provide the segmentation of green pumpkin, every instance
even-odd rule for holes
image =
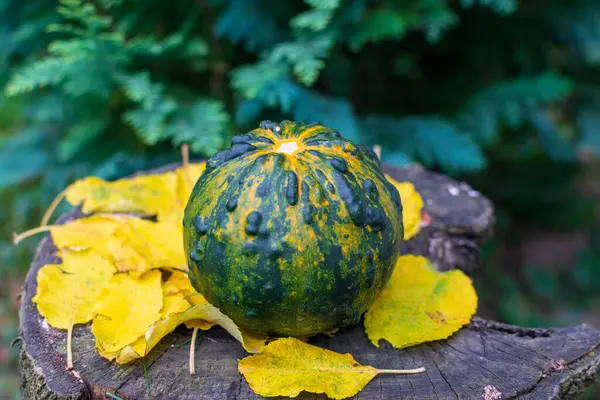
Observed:
[[[185,210],[184,221],[184,241],[192,285],[209,301],[241,327],[256,333],[274,336],[308,336],[357,323],[389,279],[403,243],[402,206],[398,191],[384,177],[377,157],[370,149],[357,146],[333,130],[317,124],[304,124],[285,121],[280,124],[264,121],[259,128],[233,138],[231,147],[214,155],[207,163],[206,169],[196,183]]]

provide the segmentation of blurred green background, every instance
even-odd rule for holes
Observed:
[[[383,161],[400,165],[415,161],[469,183],[496,203],[498,218],[495,237],[486,245],[483,269],[474,277],[481,300],[480,315],[526,326],[561,326],[586,322],[600,329],[600,226],[596,211],[600,196],[600,8],[598,0],[182,0],[169,2],[150,0],[0,0],[0,175],[0,398],[18,398],[17,351],[8,345],[17,335],[18,292],[38,241],[33,238],[16,247],[11,244],[11,234],[35,227],[52,199],[73,180],[90,174],[113,179],[179,159],[179,145],[188,142],[195,157],[207,157],[228,144],[231,136],[256,127],[260,119],[318,121],[365,145],[381,144]],[[600,398],[592,388],[584,398]]]

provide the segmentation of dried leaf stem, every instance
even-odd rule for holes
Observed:
[[[381,374],[415,374],[424,372],[427,370],[423,367],[418,367],[420,368],[412,369],[380,369],[376,371]]]
[[[53,227],[56,225],[44,225],[42,226],[25,231],[19,234],[13,233],[13,244],[17,245],[18,244],[24,239],[39,233],[47,232],[48,231]]]
[[[51,203],[46,211],[43,216],[41,222],[41,226],[46,226],[51,216],[59,204],[66,195],[67,187],[59,193]]]
[[[192,186],[194,182],[192,180],[189,174],[188,168],[189,164],[189,148],[188,144],[183,144],[181,147],[182,161],[182,165],[184,173],[185,178],[190,186]]]
[[[198,331],[198,327],[194,327],[193,330],[190,347],[189,358],[189,367],[190,375],[195,375],[195,351],[196,339]]]
[[[72,342],[73,324],[74,323],[71,323],[68,328],[67,335],[67,366],[68,370],[72,370],[73,368]]]

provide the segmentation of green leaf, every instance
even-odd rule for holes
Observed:
[[[177,109],[177,103],[170,97],[164,94],[164,86],[159,83],[154,83],[150,81],[149,73],[144,71],[139,73],[130,75],[124,75],[119,78],[123,89],[128,98],[140,105],[138,108],[128,110],[123,115],[123,119],[133,127],[141,138],[147,143],[152,145],[168,136],[167,129],[167,118],[173,114]]]
[[[124,121],[131,125],[142,139],[148,144],[153,145],[166,137],[167,117],[175,111],[177,107],[173,101],[169,100],[165,100],[164,102],[160,103],[154,108],[138,108],[126,111],[123,115]]]
[[[225,109],[224,105],[219,101],[208,99],[203,99],[196,101],[188,110],[182,110],[175,116],[167,129],[167,135],[172,137],[174,145],[178,146],[184,143],[188,143],[192,151],[212,155],[224,146],[225,142],[224,138],[227,133],[230,118]]]
[[[485,146],[491,144],[498,136],[501,122],[505,122],[511,129],[517,129],[528,121],[530,110],[564,99],[573,89],[573,83],[568,77],[550,73],[529,77],[525,77],[509,81],[495,83],[474,95],[459,113],[458,118],[458,125],[478,142]]]
[[[219,17],[215,25],[215,29],[217,36],[227,39],[235,44],[243,44],[246,49],[250,51],[257,51],[267,49],[274,45],[279,41],[287,39],[289,35],[282,27],[278,18],[286,13],[288,8],[288,3],[278,0],[231,0],[227,2],[227,6]],[[289,17],[285,16],[283,19],[287,21]]]
[[[460,0],[461,6],[465,8],[471,7],[478,3],[483,6],[489,7],[499,14],[506,15],[510,14],[516,11],[518,4],[517,0]]]
[[[281,43],[276,46],[269,55],[268,61],[276,65],[285,62],[289,63],[292,67],[294,73],[300,82],[307,86],[311,86],[317,79],[321,70],[325,64],[324,60],[327,56],[334,43],[334,37],[330,34],[319,34],[310,39],[299,39],[298,41]]]
[[[184,48],[184,55],[187,57],[200,57],[208,55],[209,51],[208,46],[204,38],[196,36],[189,39],[186,44]]]
[[[400,13],[390,9],[381,8],[383,9],[377,9],[367,14],[363,21],[360,24],[358,32],[351,36],[350,41],[350,45],[354,52],[361,49],[366,43],[370,42],[377,43],[389,39],[399,39],[404,36],[408,29],[408,25]]]
[[[13,75],[6,87],[5,92],[7,96],[12,96],[32,91],[38,88],[54,85],[60,82],[73,71],[72,64],[69,64],[58,58],[54,57],[49,57],[37,61],[29,65],[19,68]]]
[[[149,144],[155,144],[167,136],[167,118],[175,112],[177,108],[177,103],[168,96],[163,94],[164,88],[162,84],[150,82],[149,72],[145,71],[137,74],[119,76],[119,80],[124,91],[128,98],[140,105],[138,108],[128,110],[123,115],[123,119],[133,127],[144,141]]]
[[[312,9],[299,14],[291,20],[290,24],[293,28],[300,29],[305,29],[316,32],[325,29],[330,23],[332,19],[333,15],[333,11],[326,9]]]
[[[57,8],[57,10],[64,18],[76,21],[82,24],[87,31],[96,33],[111,26],[112,21],[112,17],[108,15],[102,15],[97,12],[96,6],[91,3],[83,2],[80,0],[60,0],[60,4]]]
[[[279,108],[282,112],[287,113],[291,111],[300,94],[300,87],[295,83],[288,79],[277,79],[279,80],[270,81],[262,87],[257,96],[266,106],[273,108]]]
[[[481,150],[471,138],[462,132],[453,124],[439,117],[431,116],[397,118],[378,116],[372,116],[362,119],[362,137],[368,138],[370,145],[377,144],[383,146],[382,160],[387,161],[388,154],[398,160],[398,153],[403,153],[407,158],[418,160],[428,167],[440,166],[446,173],[470,172],[482,170],[486,165],[486,160]]]
[[[72,66],[73,73],[69,74],[59,86],[61,87],[64,92],[74,98],[81,96],[88,95],[96,96],[102,99],[108,100],[112,93],[115,86],[111,75],[107,73],[106,65],[99,60],[79,60],[74,62]]]
[[[149,73],[146,71],[130,75],[125,75],[119,78],[123,89],[128,98],[136,102],[142,102],[146,101],[150,102],[158,96],[160,96],[163,90],[163,86],[159,84],[153,84],[150,79]]]
[[[256,64],[241,66],[232,71],[231,85],[243,98],[250,99],[256,98],[263,87],[269,83],[281,79],[287,75],[287,68],[280,64],[263,61]]]
[[[108,9],[109,8],[116,7],[122,4],[124,0],[98,0],[98,3],[103,7]]]
[[[448,30],[458,24],[459,20],[457,15],[450,10],[447,6],[433,8],[427,12],[423,21],[423,27],[424,25],[427,40],[431,43],[437,43],[441,38],[444,31]]]
[[[316,9],[334,10],[338,8],[340,4],[340,0],[305,0],[305,3]]]

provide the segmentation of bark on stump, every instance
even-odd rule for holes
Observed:
[[[354,398],[371,400],[428,399],[565,399],[574,397],[596,380],[600,372],[600,332],[586,325],[557,329],[536,329],[513,326],[474,317],[472,322],[448,339],[397,350],[382,340],[379,348],[371,345],[361,325],[338,332],[333,338],[321,335],[308,340],[313,344],[342,353],[351,353],[358,362],[380,368],[414,368],[424,365],[426,373],[414,375],[381,375],[375,378]],[[126,366],[119,366],[106,360],[98,355],[89,325],[75,327],[73,334],[74,370],[68,371],[66,367],[66,332],[51,328],[40,315],[32,301],[37,289],[36,276],[42,265],[58,262],[53,243],[48,234],[40,245],[25,282],[20,313],[22,393],[25,399],[113,399],[117,396],[123,399],[260,399],[237,371],[237,360],[247,355],[240,344],[222,329],[217,327],[199,336],[196,342],[196,375],[189,376],[188,362],[190,330],[179,328],[160,342],[145,359]],[[413,182],[424,200],[424,220],[431,220],[419,235],[406,244],[404,252],[429,256],[441,271],[457,267],[469,272],[477,267],[480,243],[491,234],[494,221],[493,207],[486,198],[466,185],[427,171],[421,167],[399,168],[384,166],[385,171],[397,180]],[[308,394],[303,391],[298,399],[326,399],[323,395]],[[78,211],[62,217],[62,222],[81,216]]]

